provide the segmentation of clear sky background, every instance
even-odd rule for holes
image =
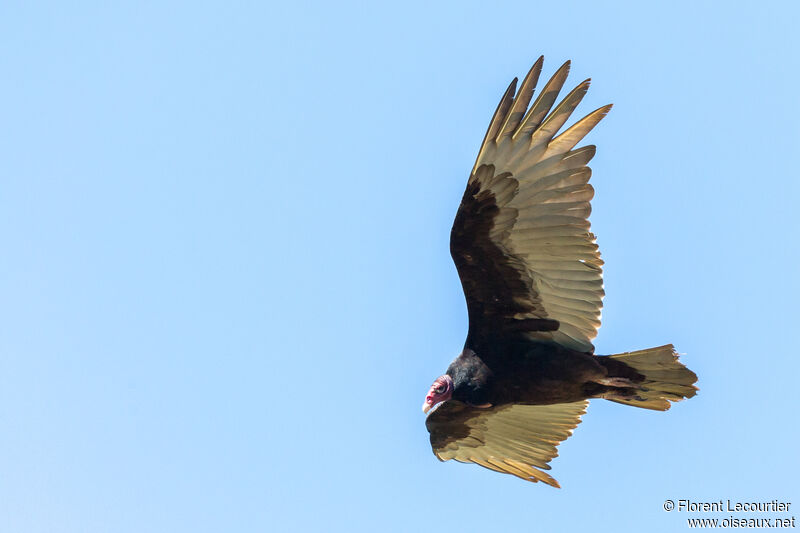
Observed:
[[[0,15],[0,530],[11,532],[486,531],[683,531],[687,515],[662,511],[664,499],[792,501],[792,515],[800,515],[797,396],[800,277],[797,156],[800,139],[798,4],[762,2],[747,8],[721,2],[615,3],[526,2],[498,4],[451,2],[393,4],[194,2],[2,3]],[[594,82],[576,117],[612,101],[615,109],[584,142],[597,144],[592,222],[606,263],[607,296],[596,351],[612,353],[673,342],[699,378],[700,395],[661,414],[596,400],[552,466],[561,491],[454,462],[440,463],[431,452],[420,406],[430,383],[461,350],[467,325],[463,295],[447,248],[450,226],[491,113],[511,78],[523,74],[544,53],[546,78],[566,59],[573,59],[570,88],[589,76]]]

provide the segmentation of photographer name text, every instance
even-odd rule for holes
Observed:
[[[729,499],[725,500],[711,501],[694,501],[686,499],[679,499],[675,510],[685,512],[781,512],[788,512],[792,502],[783,502],[778,500],[764,501],[733,501]]]

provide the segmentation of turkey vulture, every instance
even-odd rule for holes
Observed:
[[[680,362],[672,345],[605,356],[595,355],[592,341],[599,327],[603,294],[602,263],[588,219],[593,189],[588,183],[591,171],[587,164],[595,154],[595,146],[574,147],[609,112],[611,105],[600,107],[557,135],[588,90],[590,79],[581,83],[553,108],[570,68],[569,60],[557,70],[530,106],[544,59],[539,57],[516,92],[517,78],[510,84],[493,115],[451,229],[450,248],[466,298],[469,326],[463,351],[433,383],[422,405],[433,451],[438,459],[474,463],[495,471],[558,487],[557,481],[546,473],[559,443],[570,436],[584,414],[590,398],[602,398],[628,405],[661,411],[669,409],[670,403],[695,396],[697,376]]]

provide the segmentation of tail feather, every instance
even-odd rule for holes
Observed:
[[[663,411],[670,408],[671,402],[675,402],[695,396],[698,389],[694,384],[697,380],[697,375],[680,362],[677,353],[672,344],[643,350],[616,354],[607,357],[626,364],[644,376],[644,380],[637,383],[636,397],[629,398],[610,399],[615,402],[642,408]]]

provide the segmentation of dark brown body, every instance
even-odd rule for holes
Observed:
[[[548,404],[572,402],[600,396],[607,392],[626,393],[624,388],[607,386],[600,383],[609,378],[624,378],[634,383],[641,382],[645,377],[626,364],[606,357],[572,350],[556,344],[525,339],[518,337],[504,340],[498,339],[478,349],[467,348],[448,366],[447,373],[453,378],[454,386],[453,398],[472,405],[537,404]]]

